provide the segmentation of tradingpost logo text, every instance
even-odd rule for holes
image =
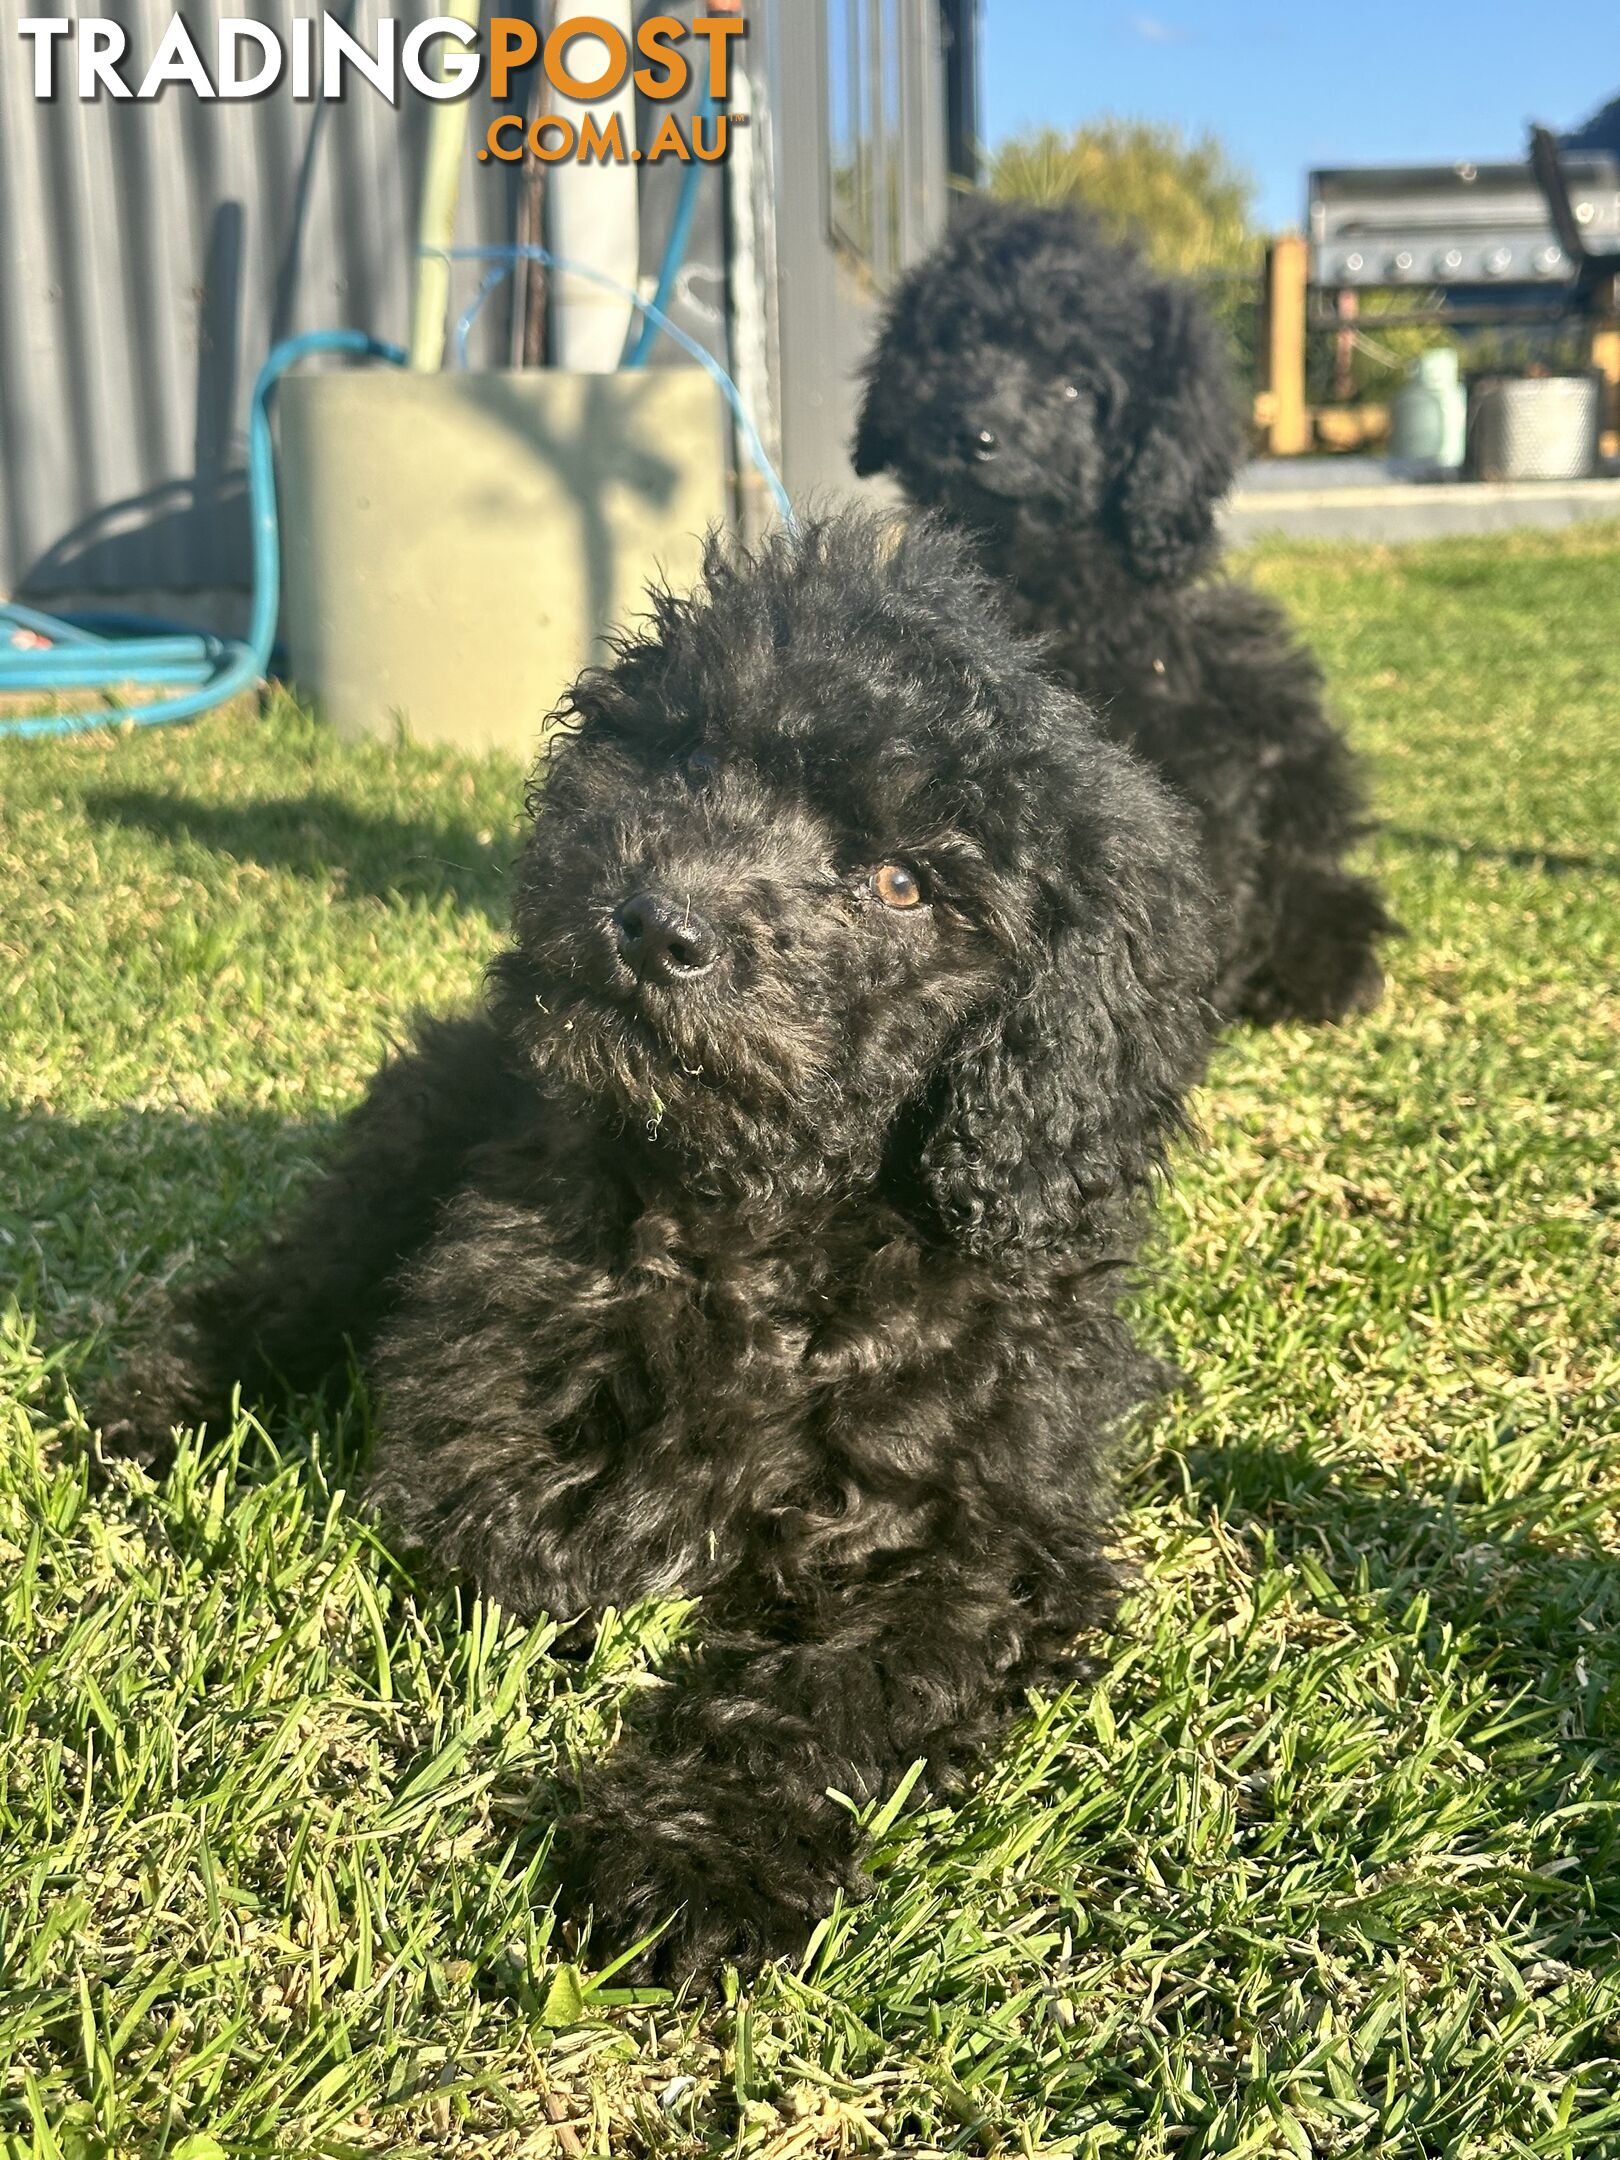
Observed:
[[[630,37],[605,17],[571,16],[544,37],[526,18],[494,16],[481,31],[453,16],[435,16],[405,29],[391,16],[379,19],[371,46],[330,14],[294,19],[286,35],[247,18],[222,18],[206,53],[180,15],[174,13],[147,56],[133,53],[128,27],[109,17],[39,15],[21,19],[17,32],[30,52],[35,98],[152,101],[173,88],[209,102],[248,101],[279,91],[300,102],[341,101],[356,84],[396,105],[408,91],[437,101],[466,97],[485,85],[495,103],[516,102],[535,67],[542,73],[541,110],[529,121],[508,110],[488,124],[479,159],[632,163],[665,159],[719,161],[728,150],[731,118],[721,107],[729,95],[733,44],[745,37],[745,19],[728,9],[685,22],[667,14],[646,18]],[[707,110],[686,120],[666,111],[644,148],[620,109],[602,110],[629,85],[653,103],[671,104],[695,83]]]

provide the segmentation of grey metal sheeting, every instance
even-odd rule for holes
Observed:
[[[362,83],[340,103],[296,103],[285,85],[253,101],[206,103],[173,85],[152,102],[33,98],[31,52],[16,27],[35,0],[0,0],[0,593],[213,589],[246,584],[249,572],[241,477],[247,404],[254,374],[273,341],[300,330],[354,326],[397,341],[406,335],[416,204],[430,106],[407,90],[396,109]],[[492,109],[483,90],[476,95],[458,245],[502,244],[512,236],[516,169],[471,158]],[[287,39],[294,7],[200,0],[180,10],[210,68],[219,16],[250,14]],[[104,0],[94,9],[130,27],[133,73],[145,64],[172,12],[164,0]],[[379,10],[409,25],[439,11],[427,0],[366,0],[332,10],[372,49]],[[474,365],[501,365],[511,336],[509,287],[486,306],[471,347]],[[470,298],[478,274],[460,265],[457,296]]]

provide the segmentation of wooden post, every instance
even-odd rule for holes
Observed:
[[[1605,458],[1620,456],[1620,279],[1611,281],[1603,314],[1599,318],[1592,337],[1591,362],[1605,380],[1604,408],[1600,424],[1600,451]]]
[[[1336,314],[1343,327],[1335,334],[1334,402],[1348,405],[1354,398],[1355,323],[1359,313],[1359,293],[1353,289],[1340,289],[1336,295]]]
[[[1267,377],[1268,448],[1274,456],[1302,455],[1311,446],[1310,420],[1305,397],[1305,351],[1308,244],[1302,236],[1288,235],[1275,240],[1268,251],[1266,269]]]

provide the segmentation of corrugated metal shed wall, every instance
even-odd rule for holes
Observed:
[[[152,103],[34,99],[29,49],[16,29],[33,0],[0,0],[0,593],[220,588],[249,578],[241,479],[247,401],[255,371],[274,340],[305,329],[352,325],[398,341],[406,334],[416,202],[430,106],[409,92],[396,110],[363,84],[340,103],[295,103],[285,87],[254,101],[208,104],[173,86]],[[458,244],[501,244],[514,233],[514,167],[474,162],[470,150]],[[316,13],[309,5],[203,0],[180,9],[204,56],[212,56],[218,16],[251,14],[286,38],[292,15]],[[133,59],[143,67],[172,11],[166,0],[139,0],[103,11],[130,26]],[[471,349],[474,365],[501,364],[510,340],[510,287],[485,308]],[[334,12],[373,48],[379,1],[360,0]],[[438,12],[432,0],[379,0],[405,26]],[[490,115],[480,99],[472,135]]]

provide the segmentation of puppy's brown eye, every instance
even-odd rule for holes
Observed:
[[[684,763],[687,773],[695,782],[706,783],[719,772],[719,759],[710,751],[700,748],[691,752]]]
[[[1078,401],[1080,394],[1079,389],[1074,384],[1064,383],[1060,388],[1059,395],[1061,400],[1066,403],[1070,403]]]
[[[921,906],[924,896],[920,881],[914,872],[904,864],[888,863],[879,868],[873,879],[873,891],[886,907],[896,910],[908,910]]]
[[[984,428],[975,432],[972,439],[972,454],[980,462],[990,462],[998,456],[1001,446],[999,437],[990,429]]]

